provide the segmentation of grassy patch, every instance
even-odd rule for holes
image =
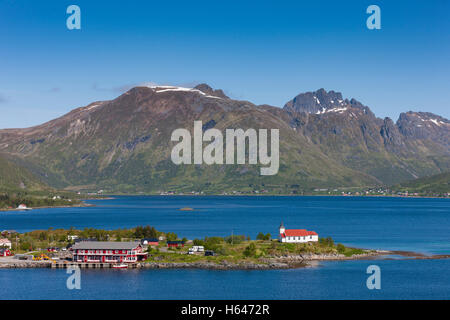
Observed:
[[[247,240],[236,243],[230,243],[221,238],[216,237],[212,238],[205,238],[204,242],[194,241],[197,245],[204,245],[206,250],[212,250],[217,254],[214,256],[206,256],[202,253],[198,253],[193,255],[188,255],[188,250],[193,245],[187,245],[180,249],[163,252],[153,249],[149,251],[149,257],[146,262],[184,263],[203,262],[209,262],[220,263],[226,261],[230,263],[252,262],[253,263],[266,263],[266,258],[288,255],[299,255],[306,254],[327,255],[342,254],[348,257],[358,254],[365,253],[365,250],[346,247],[341,244],[335,245],[331,238],[322,239],[318,242],[300,243],[281,243],[276,240]]]

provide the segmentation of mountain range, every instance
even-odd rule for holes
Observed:
[[[10,169],[0,171],[0,184],[24,188],[35,186],[40,183],[59,189],[76,190],[106,190],[110,192],[148,193],[166,190],[218,192],[232,190],[266,189],[271,191],[382,185],[391,185],[418,178],[450,171],[450,121],[433,113],[411,112],[402,113],[396,123],[390,118],[377,118],[369,107],[354,99],[344,99],[341,93],[322,89],[297,95],[281,108],[268,105],[256,105],[251,102],[231,99],[221,90],[216,90],[204,83],[193,88],[166,86],[137,86],[112,100],[95,102],[73,110],[61,117],[31,128],[0,130],[0,162],[7,163]],[[227,129],[280,129],[280,170],[275,176],[260,176],[259,165],[174,165],[169,155],[175,143],[170,141],[172,132],[179,127],[192,131],[194,120],[203,121],[203,129],[216,128],[223,132]]]
[[[407,191],[410,193],[418,193],[431,195],[442,194],[450,194],[450,172],[445,172],[447,173],[443,173],[431,176],[424,177],[402,183],[399,185],[393,187],[397,190]]]

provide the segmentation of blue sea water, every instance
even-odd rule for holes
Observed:
[[[450,199],[436,199],[339,197],[166,197],[154,196],[150,197],[118,197],[112,200],[88,201],[97,207],[41,209],[23,212],[0,212],[0,229],[14,229],[21,232],[38,229],[75,227],[79,228],[90,227],[108,229],[131,227],[149,224],[162,231],[174,231],[181,237],[193,238],[216,235],[245,234],[255,238],[258,232],[276,234],[281,220],[287,228],[306,228],[318,232],[320,236],[330,236],[338,242],[355,247],[414,251],[426,254],[450,254]],[[373,260],[322,262],[316,267],[288,270],[244,271],[178,270],[82,270],[82,290],[67,290],[66,285],[67,275],[64,270],[38,269],[16,269],[0,270],[0,299],[286,299],[448,299],[450,295],[450,259],[425,260],[398,259],[394,260]],[[366,284],[366,268],[372,264],[376,264],[381,268],[382,290],[368,290]],[[194,211],[178,211],[183,207],[193,207]]]
[[[246,271],[219,271],[187,269],[177,270],[141,270],[83,269],[81,273],[81,290],[68,290],[65,284],[69,275],[62,269],[32,269],[0,270],[0,299],[449,299],[450,291],[450,260],[444,260],[396,260],[327,262],[321,263],[318,267],[286,270]],[[378,265],[381,270],[381,290],[368,290],[366,284],[366,268],[372,264]]]

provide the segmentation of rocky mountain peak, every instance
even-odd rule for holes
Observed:
[[[211,98],[229,99],[229,97],[225,95],[223,91],[219,89],[215,89],[204,83],[193,87],[195,88],[170,85],[148,85],[138,86],[131,89],[122,96],[131,95],[144,95],[148,94],[148,89],[153,93],[159,94],[162,93],[173,93],[177,94],[181,93],[198,94],[202,95],[202,96]]]
[[[418,125],[422,124],[423,125],[435,126],[444,127],[450,125],[450,121],[447,119],[438,115],[428,112],[416,112],[410,111],[405,113],[401,113],[397,122],[399,124],[405,123],[407,122],[414,123]]]
[[[284,181],[290,185],[326,187],[335,186],[365,186],[375,184],[391,184],[426,175],[448,171],[450,167],[450,123],[447,119],[430,113],[416,112],[402,113],[396,125],[390,118],[380,119],[375,117],[366,106],[354,99],[344,99],[341,93],[322,89],[301,94],[286,104],[284,109],[268,106],[255,106],[249,102],[228,99],[221,90],[216,90],[203,83],[194,88],[145,85],[134,87],[113,100],[94,102],[41,125],[29,128],[0,130],[0,153],[14,162],[23,163],[31,172],[53,187],[62,188],[69,186],[82,188],[92,185],[99,189],[125,185],[137,192],[164,190],[172,186],[172,181],[183,181],[192,179],[190,168],[179,171],[170,158],[172,146],[171,135],[176,128],[192,128],[193,121],[202,120],[204,130],[211,128],[280,128],[280,155],[283,165],[280,169],[279,176],[272,180],[274,184]],[[237,171],[232,167],[201,166],[195,168],[200,174],[195,177],[195,185],[205,189],[207,185],[227,186],[233,189],[240,185],[248,185],[250,181],[261,181],[257,171]],[[16,187],[22,182],[28,187],[30,182],[21,176],[13,182]],[[5,174],[13,170],[6,166]],[[0,178],[2,173],[0,160]]]
[[[302,93],[298,95],[293,99],[291,101],[287,102],[284,108],[294,110],[298,112],[313,113],[320,113],[329,109],[343,107],[349,102],[342,99],[342,95],[340,92],[336,92],[332,90],[328,92],[322,88],[316,91],[310,92]]]
[[[288,111],[293,111],[307,113],[318,114],[339,113],[341,114],[346,112],[350,108],[359,109],[361,113],[375,117],[370,108],[362,104],[362,103],[355,99],[348,100],[343,98],[341,93],[331,90],[327,92],[324,88],[317,90],[318,91],[302,93],[298,95],[293,99],[285,104],[284,109]]]
[[[401,113],[397,122],[397,125],[401,133],[407,137],[415,139],[431,139],[435,141],[441,141],[450,146],[450,121],[445,118],[429,112],[416,112],[410,111],[405,113]]]

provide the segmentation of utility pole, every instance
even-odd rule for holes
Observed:
[[[232,238],[231,236],[232,243],[232,247],[234,243],[234,235],[233,231],[234,231],[232,228]]]

